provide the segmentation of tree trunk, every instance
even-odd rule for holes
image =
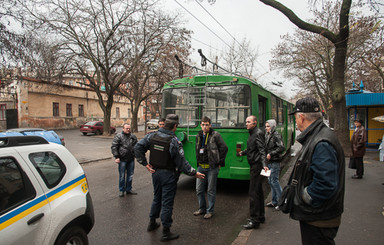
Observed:
[[[108,96],[108,98],[105,106],[103,110],[104,114],[103,134],[104,135],[111,135],[110,128],[111,123],[110,122],[111,116],[111,112],[113,104],[113,96]],[[100,103],[102,103],[101,101]],[[101,97],[102,99],[102,96]]]
[[[136,102],[133,107],[132,113],[132,117],[131,126],[132,132],[138,132],[138,117],[139,105],[141,104],[137,105],[136,106]]]
[[[344,73],[347,48],[347,39],[345,39],[335,44],[334,70],[332,89],[332,102],[334,110],[334,114],[339,116],[334,116],[334,129],[337,136],[342,146],[346,156],[349,156],[351,152],[350,145],[349,136],[349,132],[347,118],[347,113],[345,95]]]

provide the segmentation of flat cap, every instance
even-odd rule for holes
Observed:
[[[298,112],[308,113],[313,112],[320,112],[320,106],[318,102],[315,98],[311,97],[306,97],[297,101],[293,111],[288,115],[292,115]]]
[[[363,120],[358,118],[357,118],[353,121],[356,122],[357,121],[358,122],[362,124],[363,124]]]

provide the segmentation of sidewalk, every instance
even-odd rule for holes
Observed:
[[[336,244],[366,244],[375,245],[383,244],[384,238],[384,234],[383,230],[384,224],[384,162],[378,162],[379,155],[378,151],[370,151],[366,153],[364,160],[365,173],[363,179],[352,179],[351,176],[356,172],[346,167],[344,210],[342,217],[342,222],[335,240]],[[298,221],[290,219],[288,214],[272,211],[272,208],[266,208],[266,223],[261,225],[259,229],[251,230],[242,230],[232,245],[253,245],[258,244],[266,245],[301,244],[300,229]],[[293,162],[288,170],[281,179],[281,184],[284,188],[292,170]],[[266,199],[268,202],[271,198],[270,194]],[[348,165],[349,157],[346,161],[346,165]]]

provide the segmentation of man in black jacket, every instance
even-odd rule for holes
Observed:
[[[262,186],[262,178],[260,175],[262,168],[266,171],[268,170],[265,159],[266,155],[265,148],[265,136],[264,132],[260,130],[257,126],[257,117],[252,115],[246,118],[246,125],[250,135],[247,141],[247,149],[238,153],[241,156],[246,155],[250,168],[249,200],[250,204],[250,217],[247,224],[242,226],[245,229],[256,229],[259,227],[260,223],[264,223],[265,219],[264,196]]]
[[[224,167],[226,155],[228,151],[228,147],[219,133],[211,128],[211,119],[205,116],[201,121],[201,126],[202,130],[197,133],[195,149],[198,168],[198,172],[205,174],[207,178],[201,179],[197,179],[196,184],[196,190],[199,206],[199,210],[194,212],[194,216],[204,215],[204,219],[210,219],[213,215],[216,196],[216,185],[220,167]],[[208,208],[207,206],[205,196],[205,190],[207,190]]]
[[[132,180],[134,172],[134,147],[137,142],[137,137],[131,133],[131,126],[126,123],[123,126],[123,131],[115,136],[112,143],[111,149],[112,153],[115,158],[115,163],[119,164],[118,165],[119,173],[119,196],[123,197],[125,191],[129,195],[136,195],[137,193],[132,191]]]

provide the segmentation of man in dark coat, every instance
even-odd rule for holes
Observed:
[[[112,153],[115,158],[115,163],[119,164],[118,165],[119,173],[119,196],[123,197],[125,191],[129,195],[136,195],[137,193],[132,191],[132,182],[134,171],[134,147],[137,142],[137,138],[131,131],[131,126],[126,123],[123,126],[123,131],[115,136],[112,143],[111,149]]]
[[[364,171],[363,157],[364,157],[366,149],[366,142],[367,138],[365,129],[362,125],[363,121],[359,119],[355,119],[354,123],[356,127],[351,139],[351,143],[352,153],[353,160],[356,165],[356,174],[351,177],[354,179],[360,179],[363,177]]]
[[[238,153],[238,155],[242,156],[246,155],[250,169],[249,197],[250,213],[250,217],[247,224],[243,225],[243,229],[257,229],[261,223],[265,223],[265,216],[264,197],[262,185],[262,178],[260,175],[262,168],[266,171],[268,170],[266,163],[265,140],[265,136],[264,132],[260,130],[257,126],[257,117],[252,115],[246,118],[246,125],[249,132],[249,137],[247,141],[247,149]]]

